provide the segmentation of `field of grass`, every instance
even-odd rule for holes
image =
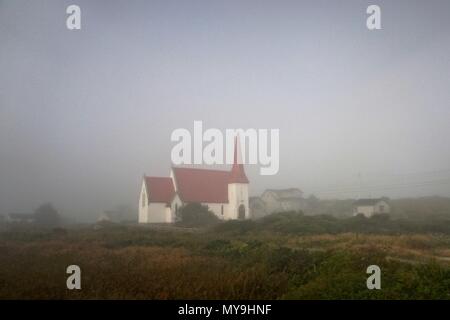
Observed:
[[[354,227],[326,232],[322,230],[331,218],[323,217],[315,219],[289,214],[266,218],[260,222],[231,222],[200,229],[163,226],[135,226],[113,225],[97,229],[92,226],[52,230],[11,230],[0,233],[0,299],[266,299],[450,299],[450,234],[445,232],[416,232],[409,226],[410,232],[394,232],[387,222],[371,221],[357,228],[353,222],[338,222]],[[66,267],[72,264],[80,265],[82,272],[82,290],[66,290]],[[381,290],[368,290],[366,286],[366,268],[373,264],[381,266]],[[374,222],[380,230],[374,233],[374,227],[366,227]]]

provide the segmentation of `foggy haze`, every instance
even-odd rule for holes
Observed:
[[[450,196],[450,91],[450,1],[375,1],[382,9],[382,30],[370,31],[366,28],[366,7],[374,1],[32,1],[0,0],[0,214],[31,211],[43,202],[51,201],[63,214],[80,221],[96,219],[101,212],[120,204],[136,206],[142,175],[168,176],[171,165],[171,132],[178,128],[193,129],[194,120],[201,120],[206,128],[249,128],[280,129],[280,170],[276,176],[260,176],[258,166],[246,166],[251,195],[258,195],[266,188],[298,187],[308,195],[313,193],[320,198]],[[66,6],[76,3],[82,9],[82,30],[71,31],[66,28]]]

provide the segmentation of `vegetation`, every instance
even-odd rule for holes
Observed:
[[[0,298],[38,298],[65,299],[84,298],[115,299],[450,299],[450,230],[446,221],[422,226],[412,222],[390,220],[385,215],[368,219],[360,217],[340,220],[329,216],[311,217],[292,212],[273,215],[256,221],[231,221],[204,228],[188,228],[184,226],[140,226],[112,225],[95,228],[84,226],[67,229],[42,229],[5,231],[0,233]],[[73,263],[82,268],[82,290],[67,290],[65,268]],[[366,286],[366,267],[373,264],[380,265],[382,272],[382,290],[368,290]]]
[[[394,219],[398,218],[416,220],[421,220],[440,219],[445,218],[450,219],[450,198],[446,197],[434,196],[430,197],[394,199],[389,200],[392,210],[391,215]],[[309,215],[330,215],[341,218],[352,216],[352,205],[355,200],[353,199],[337,200],[319,200],[313,195],[306,199],[306,206],[307,208],[305,212]]]
[[[396,234],[425,233],[439,233],[450,234],[450,218],[423,220],[397,219],[391,219],[389,215],[383,214],[376,215],[370,218],[360,215],[348,218],[338,218],[328,215],[307,216],[300,212],[284,212],[270,215],[254,221],[231,221],[221,224],[216,227],[217,231],[233,233],[269,231],[271,232],[295,234],[320,234],[322,233],[335,234],[351,232],[358,233]]]
[[[178,214],[178,225],[186,226],[191,227],[201,227],[215,224],[219,222],[219,220],[213,212],[209,210],[207,206],[197,203],[189,203],[181,208]]]

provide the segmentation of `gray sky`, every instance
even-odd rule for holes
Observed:
[[[307,194],[314,193],[323,198],[337,198],[384,195],[392,197],[436,195],[450,196],[450,15],[449,1],[105,1],[34,1],[0,0],[0,213],[30,211],[44,201],[51,201],[64,213],[93,220],[104,210],[119,204],[135,204],[142,174],[166,176],[170,169],[171,131],[183,127],[192,130],[194,120],[203,120],[205,128],[280,128],[280,172],[274,176],[259,176],[259,167],[247,166],[251,193],[256,195],[266,188],[299,187]],[[70,31],[65,27],[66,6],[77,3],[82,9],[82,30]],[[366,9],[369,4],[379,4],[382,10],[382,31],[369,31],[366,27]]]

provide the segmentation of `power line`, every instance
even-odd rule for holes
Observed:
[[[377,191],[397,189],[399,188],[418,187],[438,185],[443,185],[450,184],[450,178],[445,178],[443,179],[431,180],[425,181],[405,183],[394,183],[381,185],[367,186],[362,187],[360,186],[352,186],[340,188],[316,191],[311,193],[318,194],[331,194],[348,193],[362,191]]]

